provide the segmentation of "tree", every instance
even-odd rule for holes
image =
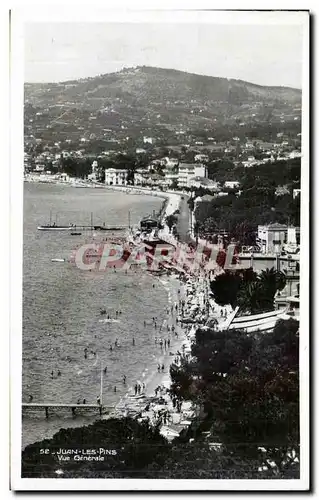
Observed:
[[[214,299],[218,304],[223,306],[229,304],[233,307],[235,307],[238,293],[242,279],[239,273],[233,273],[227,270],[222,274],[217,275],[210,283],[210,287],[214,297]]]
[[[295,457],[299,455],[299,379],[298,375],[299,343],[299,323],[291,319],[287,321],[278,321],[273,332],[260,334],[256,332],[248,335],[236,330],[218,332],[207,328],[197,330],[195,342],[192,347],[192,360],[182,365],[178,371],[171,374],[173,382],[176,395],[182,399],[192,399],[201,404],[205,411],[205,430],[209,429],[215,441],[222,442],[225,450],[229,453],[244,459],[257,460],[260,466],[267,466],[274,477],[295,477],[299,470],[295,466]],[[276,466],[269,466],[270,462],[274,462]]]
[[[151,427],[146,421],[140,422],[131,418],[102,420],[88,426],[68,429],[62,429],[50,439],[27,446],[22,453],[22,477],[56,477],[56,469],[63,469],[63,478],[70,477],[141,477],[143,469],[156,459],[160,467],[169,448],[168,442],[160,435],[157,427]],[[103,461],[76,461],[72,458],[68,461],[59,461],[58,451],[61,447],[76,450],[99,450],[101,446],[106,450],[115,450],[116,454],[106,455]],[[50,454],[41,454],[38,450],[47,448],[51,450]]]
[[[242,315],[247,314],[256,314],[272,310],[274,306],[274,299],[276,291],[284,288],[286,281],[285,276],[282,272],[278,272],[274,268],[263,271],[259,276],[252,269],[240,270],[234,272],[227,270],[222,274],[217,276],[211,282],[210,286],[216,302],[220,305],[225,305],[229,304],[234,308],[238,306]]]
[[[195,197],[189,197],[187,201],[190,211],[193,212],[194,210],[195,205],[194,198]]]
[[[234,272],[226,269],[224,273],[218,275],[211,281],[210,286],[212,293],[213,291],[214,299],[219,305],[223,306],[230,304],[234,308],[237,304],[239,291],[240,291],[244,283],[250,283],[254,282],[257,278],[257,274],[251,269],[247,269],[239,270]]]
[[[178,217],[172,214],[166,217],[165,221],[170,231],[172,230],[173,226],[177,225]]]
[[[170,188],[173,190],[177,190],[178,188],[178,181],[175,179],[174,179],[171,184]]]
[[[285,275],[281,272],[276,271],[274,268],[270,269],[267,268],[266,270],[261,272],[261,274],[256,277],[254,282],[248,283],[244,280],[237,296],[237,305],[239,306],[242,313],[247,313],[256,314],[268,311],[273,310],[274,306],[274,298],[277,290],[282,290],[286,283]]]

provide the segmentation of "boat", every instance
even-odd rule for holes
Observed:
[[[52,223],[52,215],[50,211],[50,220],[49,224],[41,225],[37,226],[37,230],[44,231],[71,231],[72,233],[81,234],[76,232],[81,230],[96,231],[119,231],[127,229],[127,226],[118,225],[114,225],[106,226],[105,224],[101,225],[93,225],[93,215],[91,212],[91,224],[87,225],[79,225],[70,223],[69,225],[59,225],[55,222]]]
[[[80,232],[71,232],[70,234],[73,236],[82,235],[82,233]]]
[[[54,258],[50,260],[53,262],[65,262],[65,259],[61,258]]]

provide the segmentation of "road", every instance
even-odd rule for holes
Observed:
[[[191,240],[189,232],[190,216],[190,212],[189,207],[187,203],[188,197],[184,196],[182,200],[181,198],[180,204],[180,208],[179,206],[180,213],[178,217],[178,222],[176,226],[180,241],[183,242],[187,243],[191,242]]]

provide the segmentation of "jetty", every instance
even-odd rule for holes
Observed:
[[[83,414],[83,412],[92,411],[99,413],[100,417],[104,413],[108,412],[110,409],[105,407],[101,404],[71,404],[49,403],[22,403],[22,411],[30,410],[31,411],[45,411],[45,417],[49,419],[49,410],[53,411],[54,410],[64,410],[71,411],[73,416],[75,416],[78,414]]]

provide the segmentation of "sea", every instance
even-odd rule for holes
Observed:
[[[127,225],[129,212],[131,225],[137,224],[143,216],[150,215],[161,208],[163,200],[155,197],[114,192],[105,189],[77,188],[69,186],[24,182],[23,262],[23,321],[22,400],[28,403],[31,395],[33,403],[57,403],[74,404],[82,400],[95,405],[101,389],[101,372],[103,372],[102,383],[103,405],[112,408],[139,381],[147,380],[147,374],[157,368],[154,349],[154,329],[152,321],[155,316],[159,325],[163,321],[167,304],[167,289],[157,280],[144,271],[115,272],[111,269],[94,273],[82,270],[68,260],[74,249],[92,238],[91,232],[73,236],[66,232],[37,231],[37,226],[49,222],[50,215],[57,224],[77,224],[90,225],[92,212],[95,225]],[[72,417],[71,411],[59,410],[52,412],[47,420],[43,411],[35,413],[27,410],[22,417],[22,448],[29,444],[51,437],[61,428],[85,425],[93,422],[97,418],[95,414]],[[111,351],[110,346],[117,338],[118,347]],[[66,259],[65,262],[52,262],[52,259]],[[108,314],[113,321],[106,321]],[[126,375],[126,385],[122,382]]]

